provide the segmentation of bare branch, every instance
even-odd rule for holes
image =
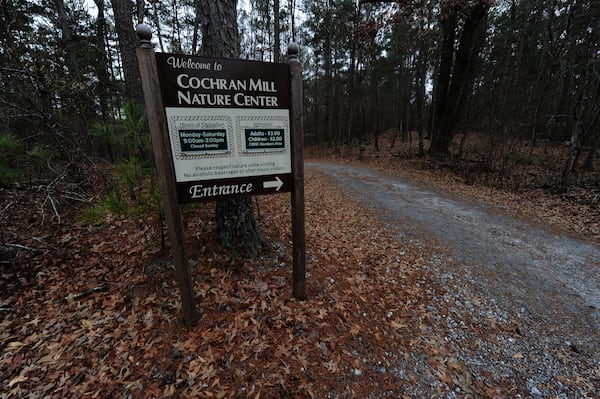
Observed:
[[[33,248],[24,245],[18,244],[14,244],[6,243],[1,245],[13,247],[30,251],[38,251],[37,249]]]
[[[104,282],[104,283],[98,286],[83,291],[76,294],[71,294],[62,298],[61,298],[56,302],[68,301],[73,300],[77,300],[84,297],[96,292],[108,291],[109,286],[107,282]]]
[[[0,212],[0,218],[6,213],[11,206],[15,204],[15,202],[9,202]]]

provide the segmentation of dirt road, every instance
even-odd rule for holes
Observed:
[[[323,163],[307,163],[307,167],[323,172],[333,178],[349,195],[380,215],[386,225],[398,232],[402,239],[420,240],[432,244],[455,263],[460,275],[479,287],[489,299],[497,303],[508,312],[524,316],[537,333],[568,344],[573,351],[585,352],[597,365],[600,358],[600,248],[592,244],[566,237],[543,228],[543,219],[534,224],[511,218],[502,210],[440,191],[366,169]]]

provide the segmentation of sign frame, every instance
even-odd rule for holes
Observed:
[[[214,200],[246,195],[250,196],[293,191],[293,182],[291,160],[292,154],[290,130],[290,78],[288,65],[245,60],[163,53],[155,53],[163,104],[167,121],[179,203]],[[198,187],[202,187],[202,195],[198,195]],[[283,184],[269,184],[275,180]]]
[[[200,200],[207,200],[242,195],[255,195],[264,193],[291,192],[292,217],[293,265],[293,296],[299,300],[306,300],[305,235],[304,195],[303,118],[302,67],[298,59],[299,47],[293,43],[288,46],[288,62],[286,68],[288,79],[289,94],[277,101],[277,105],[287,106],[289,114],[289,135],[291,172],[286,174],[273,173],[266,175],[240,176],[216,180],[193,180],[177,183],[172,142],[169,133],[166,109],[162,101],[165,88],[161,81],[157,64],[157,58],[150,40],[152,36],[151,29],[148,25],[140,24],[135,28],[141,45],[136,51],[139,64],[145,103],[160,187],[165,207],[165,215],[174,262],[176,278],[181,298],[184,324],[189,328],[197,324],[199,317],[187,256],[185,233],[179,206],[182,193],[177,191],[207,193],[206,198],[193,198]],[[274,100],[262,99],[255,104],[251,99],[251,104],[259,109],[273,109]],[[275,91],[275,86],[269,87],[270,83],[266,83],[255,91]],[[217,108],[222,107],[226,100],[221,97],[221,102],[213,102]],[[254,186],[262,187],[266,191],[254,190]],[[192,63],[183,66],[191,67]],[[189,137],[203,138],[202,134],[197,137]],[[260,151],[264,153],[273,151]]]

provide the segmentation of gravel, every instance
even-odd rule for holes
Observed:
[[[479,379],[485,387],[487,381],[503,381],[506,386],[514,387],[514,398],[600,398],[600,249],[593,244],[568,238],[546,230],[542,227],[511,218],[499,210],[482,203],[455,197],[447,193],[423,187],[416,187],[405,181],[361,168],[309,162],[307,166],[329,175],[343,187],[346,193],[380,215],[388,228],[396,232],[400,239],[421,247],[432,256],[426,262],[431,278],[446,289],[442,295],[432,295],[433,302],[428,309],[435,324],[454,357],[452,364],[446,365],[460,371],[461,378],[450,386],[431,373],[431,368],[419,354],[389,354],[396,366],[385,369],[401,380],[410,381],[409,371],[420,376],[419,382],[407,385],[406,394],[411,397],[476,397],[482,393],[469,392],[470,379]],[[508,397],[495,392],[491,382],[486,397]],[[373,372],[383,372],[384,366],[374,364]]]

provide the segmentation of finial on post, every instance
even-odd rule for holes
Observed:
[[[152,48],[151,40],[152,36],[152,31],[149,25],[145,24],[141,23],[143,24],[138,24],[136,28],[136,33],[138,37],[140,40],[140,47],[148,48]]]
[[[291,60],[292,58],[296,59],[298,58],[299,50],[300,48],[298,44],[294,42],[291,42],[288,46],[288,56]]]

